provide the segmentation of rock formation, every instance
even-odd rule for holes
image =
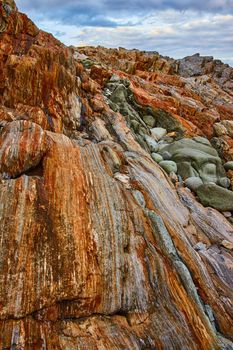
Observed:
[[[232,224],[233,144],[231,125],[233,119],[232,70],[229,66],[221,70],[225,80],[216,79],[215,64],[197,73],[192,58],[188,62],[188,68],[177,61],[153,53],[99,48],[67,48],[49,34],[41,31],[23,14],[19,13],[13,1],[0,1],[0,223],[0,349],[57,349],[61,350],[128,349],[204,350],[233,349],[233,228]]]

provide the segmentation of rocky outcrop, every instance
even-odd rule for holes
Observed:
[[[194,76],[198,76],[209,75],[219,85],[225,90],[232,95],[233,83],[233,70],[228,64],[224,64],[219,60],[214,59],[212,56],[202,56],[198,53],[191,56],[186,57],[178,61],[178,71],[179,75],[186,77]]]
[[[122,61],[118,63],[118,52],[100,48],[83,49],[67,48],[51,36],[38,30],[26,16],[18,12],[14,3],[3,1],[0,10],[6,24],[0,35],[1,70],[0,125],[0,349],[170,349],[204,350],[232,349],[233,299],[232,289],[233,231],[231,212],[222,212],[202,205],[196,196],[203,186],[209,189],[213,187],[232,195],[232,191],[219,186],[219,181],[232,171],[228,162],[224,168],[221,160],[228,151],[220,155],[210,144],[205,136],[212,136],[214,122],[224,120],[225,112],[217,110],[217,102],[209,98],[218,91],[224,106],[232,101],[230,95],[218,86],[208,82],[212,89],[207,95],[202,81],[170,74],[174,61],[144,53],[119,50]],[[198,186],[192,194],[180,178],[179,165],[181,161],[187,162],[190,168],[205,185]],[[202,127],[198,123],[198,114],[204,113],[213,123]],[[116,57],[113,63],[102,67],[96,57]],[[123,68],[133,55],[137,63],[132,71]],[[181,116],[181,105],[187,107]],[[165,62],[163,68],[159,63],[161,59]]]

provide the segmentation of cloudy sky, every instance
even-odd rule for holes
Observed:
[[[15,0],[20,11],[27,13],[41,29],[50,32],[67,45],[81,46],[86,45],[102,45],[106,47],[123,47],[157,51],[164,55],[176,58],[180,58],[198,52],[203,55],[211,55],[233,66],[233,0],[32,0]]]

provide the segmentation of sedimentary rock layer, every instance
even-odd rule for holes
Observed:
[[[108,57],[112,61],[112,52],[104,49],[79,49],[66,47],[50,35],[40,31],[26,16],[18,12],[13,1],[0,1],[0,14],[3,19],[0,36],[0,232],[0,349],[81,349],[143,349],[196,350],[233,349],[233,283],[232,272],[233,230],[231,213],[221,212],[202,205],[195,193],[185,186],[179,173],[166,171],[159,164],[177,144],[203,142],[203,136],[213,137],[215,121],[228,119],[232,106],[232,97],[221,85],[202,76],[194,79],[180,77],[174,69],[174,60],[163,58],[156,54],[152,57],[142,53],[123,50],[113,51],[115,59],[108,67],[99,64],[97,57]],[[218,149],[218,140],[230,144],[231,133],[227,142],[221,136],[216,135],[215,145],[219,153],[211,147],[207,139],[201,165],[218,164],[218,171],[197,171],[197,178],[208,186],[221,186],[221,190],[232,194],[231,188],[224,189],[223,183],[209,184],[216,174],[216,182],[231,175],[231,163],[222,167],[221,160],[232,160],[231,147]],[[133,55],[135,66],[132,71],[125,69],[125,64]],[[218,101],[211,99],[219,91]],[[185,137],[194,139],[180,142]],[[169,147],[165,156],[163,147]],[[173,163],[177,160],[171,153]],[[199,121],[206,127],[201,129]],[[212,124],[206,124],[210,117]],[[196,166],[191,160],[189,166]],[[124,61],[118,62],[119,55]]]

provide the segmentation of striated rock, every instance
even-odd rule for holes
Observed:
[[[8,123],[2,131],[0,137],[0,171],[4,176],[11,177],[15,177],[28,171],[29,169],[34,168],[40,163],[46,151],[46,137],[45,133],[42,128],[38,125],[30,122],[24,121],[14,121],[13,123]]]
[[[19,13],[13,0],[0,2],[0,207],[0,349],[76,350],[121,349],[215,350],[232,348],[233,320],[232,268],[233,225],[220,212],[212,208],[205,208],[178,179],[174,172],[186,171],[189,176],[198,176],[199,182],[227,182],[221,158],[205,136],[212,137],[215,123],[230,119],[232,98],[225,83],[205,77],[180,77],[177,62],[156,53],[98,48],[68,48],[48,34],[41,31],[24,15]],[[232,211],[232,192],[216,185],[204,184],[196,189],[202,202],[225,211]],[[164,128],[169,134],[158,144],[150,134],[150,127]],[[223,153],[230,157],[230,133],[224,141],[229,147]],[[161,169],[170,165],[169,176]],[[214,67],[209,74],[215,79]]]

